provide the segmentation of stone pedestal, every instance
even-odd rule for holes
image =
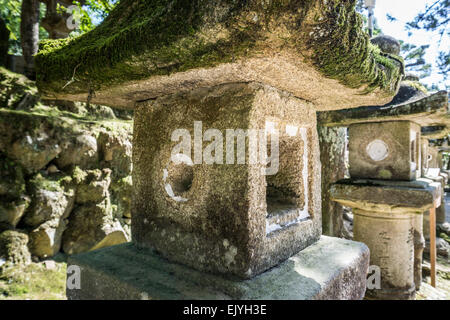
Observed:
[[[414,265],[414,239],[412,225],[415,215],[406,213],[376,212],[355,209],[353,210],[354,218],[354,239],[357,241],[363,241],[370,249],[370,264],[375,265],[380,267],[382,271],[381,284],[381,290],[368,290],[368,296],[380,299],[409,299],[413,298],[415,292]]]
[[[445,189],[448,183],[449,175],[445,172],[443,172],[440,168],[440,172],[439,174],[443,179],[442,191],[441,196],[441,205],[437,208],[436,213],[436,222],[438,225],[446,222],[446,216],[445,195]]]
[[[335,238],[321,237],[321,188],[319,150],[315,109],[308,103],[274,88],[257,83],[235,83],[170,95],[136,104],[133,149],[133,177],[134,197],[132,215],[133,243],[71,257],[68,265],[81,267],[81,290],[67,288],[68,299],[339,299],[360,299],[364,296],[369,252],[364,244]]]
[[[139,103],[136,107],[133,148],[133,188],[132,231],[134,244],[115,247],[69,258],[69,266],[81,266],[81,290],[68,289],[67,294],[70,299],[357,299],[363,298],[368,264],[368,249],[364,244],[333,238],[321,237],[321,187],[319,149],[316,121],[316,111],[311,104],[275,88],[257,83],[233,83],[183,92]]]
[[[369,250],[364,244],[341,239],[322,236],[319,241],[275,267],[249,280],[241,280],[236,278],[219,276],[202,272],[168,261],[149,249],[140,249],[132,244],[125,244],[73,256],[69,258],[68,267],[79,266],[81,271],[81,289],[67,289],[67,297],[71,300],[121,300],[138,299],[167,300],[198,299],[202,300],[225,299],[274,300],[278,299],[295,300],[324,299],[362,299],[365,293],[369,254]]]
[[[332,199],[342,204],[354,208],[354,239],[363,242],[368,245],[371,253],[370,264],[381,268],[381,288],[368,291],[368,296],[379,299],[410,299],[414,297],[415,291],[415,284],[418,280],[419,274],[419,261],[423,244],[420,233],[420,222],[423,212],[431,208],[438,196],[436,189],[426,180],[421,180],[410,182],[402,182],[371,180],[343,180],[332,186],[331,191]]]

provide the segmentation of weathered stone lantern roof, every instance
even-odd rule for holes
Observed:
[[[332,110],[355,107],[366,104],[378,105],[387,103],[397,91],[403,71],[403,59],[394,55],[381,52],[377,46],[371,44],[366,33],[362,29],[362,17],[355,13],[355,0],[319,0],[295,1],[291,0],[249,1],[224,0],[210,1],[122,0],[105,21],[94,30],[77,38],[42,42],[36,60],[38,86],[45,98],[85,101],[89,95],[93,103],[133,109],[136,101],[143,101],[176,92],[191,90],[196,88],[234,82],[261,82],[288,92],[299,98],[312,102],[318,110]]]
[[[423,127],[422,134],[428,138],[435,138],[445,136],[450,132],[450,120],[448,98],[448,92],[442,91],[429,95],[425,93],[418,82],[411,81],[402,82],[398,93],[391,102],[383,106],[363,106],[356,108],[350,108],[341,110],[321,112],[318,115],[318,121],[321,125],[328,126],[348,126],[355,123],[359,123],[400,120],[409,120],[417,123]]]

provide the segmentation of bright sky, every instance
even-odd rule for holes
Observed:
[[[383,31],[383,33],[412,44],[419,45],[429,44],[430,46],[425,56],[426,62],[433,64],[433,71],[431,76],[420,81],[430,85],[434,83],[438,85],[441,89],[445,89],[445,85],[443,81],[443,77],[437,73],[436,61],[439,51],[450,51],[450,41],[447,35],[444,36],[439,46],[440,35],[420,30],[413,30],[413,35],[408,38],[408,31],[405,30],[406,23],[412,21],[416,15],[424,10],[427,5],[431,5],[435,0],[376,0],[375,16],[379,26]],[[397,19],[397,21],[392,22],[387,19],[386,14],[388,13]],[[450,79],[445,83],[450,86]]]

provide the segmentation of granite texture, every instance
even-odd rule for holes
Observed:
[[[342,180],[332,185],[331,190],[331,198],[345,206],[373,212],[412,213],[418,213],[420,214],[429,209],[438,201],[440,202],[440,186],[430,180],[421,178],[415,181],[408,182],[406,181],[390,181],[363,179],[354,179]]]
[[[388,180],[414,180],[421,176],[420,155],[420,125],[407,121],[389,121],[387,122],[381,122],[354,124],[349,126],[349,169],[350,177],[355,178],[362,178]]]
[[[77,266],[81,268],[81,289],[67,290],[68,300],[130,300],[149,299],[154,300],[213,299],[248,299],[255,300],[264,299],[271,300],[284,299],[288,300],[331,299],[363,299],[366,288],[366,276],[368,268],[369,250],[364,244],[337,238],[322,236],[318,242],[270,270],[250,280],[244,280],[205,273],[168,261],[150,249],[140,249],[129,243],[69,257],[68,267]]]
[[[234,274],[242,278],[250,278],[280,263],[318,240],[321,234],[321,190],[319,148],[314,110],[311,104],[274,88],[256,83],[236,83],[182,93],[140,103],[136,109],[133,148],[133,181],[135,190],[132,214],[132,227],[133,241],[139,245],[155,249],[170,260],[185,264],[202,271]],[[229,129],[236,130],[256,129],[259,133],[270,132],[269,137],[273,138],[272,129],[279,130],[279,164],[277,174],[263,175],[265,168],[276,168],[274,163],[265,166],[261,161],[250,162],[250,138],[245,138],[245,163],[238,163],[237,154],[240,149],[236,138],[226,137]],[[193,164],[176,164],[171,157],[175,149],[185,138],[171,142],[172,133],[180,129],[185,131],[190,137],[186,149],[179,149]],[[208,163],[206,156],[211,143],[218,143],[222,149],[216,151],[222,162]],[[211,130],[223,137],[223,141],[216,137],[209,141],[204,140],[199,152],[195,152],[197,143],[202,143],[202,136]],[[196,139],[195,122],[202,126]],[[268,155],[272,152],[273,142],[267,142]],[[228,163],[228,154],[232,155],[234,163]],[[226,152],[230,146],[234,152]]]

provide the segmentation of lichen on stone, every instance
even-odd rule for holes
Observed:
[[[25,185],[24,174],[23,170],[21,166],[11,159],[7,158],[4,154],[0,152],[0,196],[6,196],[12,198],[17,198],[25,192]]]
[[[31,256],[27,246],[29,240],[27,234],[23,232],[19,231],[8,230],[0,233],[0,270],[1,270],[13,265],[21,264],[25,265],[31,263]]]
[[[428,91],[426,87],[418,81],[407,80],[403,80],[405,81],[402,81],[402,84],[415,88],[415,89],[420,91],[424,93],[424,94],[428,94]]]

